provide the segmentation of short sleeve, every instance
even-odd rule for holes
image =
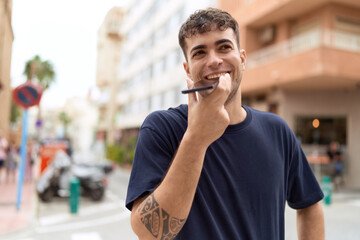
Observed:
[[[307,160],[305,155],[302,150],[300,145],[296,139],[293,142],[293,150],[288,173],[287,198],[288,204],[291,208],[300,209],[308,207],[312,205],[321,200],[324,196],[322,191],[317,180],[314,175],[312,170]]]
[[[173,157],[173,153],[167,141],[156,130],[149,127],[142,127],[139,132],[139,136],[135,152],[134,160],[129,182],[126,200],[126,206],[130,211],[132,208],[133,202],[137,199],[151,192],[159,185],[171,163]]]

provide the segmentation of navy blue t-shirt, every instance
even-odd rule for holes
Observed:
[[[258,111],[243,105],[247,113],[246,119],[241,123],[229,126],[221,137],[210,145],[207,150],[202,171],[190,213],[183,228],[175,239],[192,240],[214,239],[218,240],[241,239],[260,239],[273,240],[284,239],[284,214],[286,200],[293,209],[299,209],[307,207],[317,202],[323,198],[323,194],[302,150],[295,136],[284,120],[274,114]],[[138,198],[153,191],[160,183],[169,167],[187,127],[187,105],[181,105],[176,108],[172,108],[166,111],[158,111],[149,115],[141,127],[126,199],[126,207],[131,210],[133,202]]]

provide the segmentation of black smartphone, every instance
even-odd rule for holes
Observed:
[[[195,88],[183,90],[181,92],[182,94],[186,94],[194,92],[207,90],[212,89],[216,87],[218,83],[217,83],[207,86]]]

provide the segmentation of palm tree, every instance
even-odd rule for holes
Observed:
[[[62,111],[63,112],[59,113],[58,118],[62,123],[64,127],[65,137],[67,137],[67,130],[68,126],[71,122],[71,120],[69,116],[68,116],[66,112]]]
[[[55,82],[55,73],[53,65],[50,61],[46,60],[44,61],[40,58],[41,57],[37,55],[32,58],[26,62],[24,71],[24,75],[26,75],[28,80],[32,81],[35,77],[37,79],[40,86],[45,90],[49,88],[51,84]]]
[[[32,81],[37,80],[37,83],[42,87],[43,91],[44,91],[49,88],[51,84],[55,82],[55,73],[53,65],[50,61],[46,60],[44,61],[37,55],[34,56],[34,57],[26,62],[23,74],[26,75],[28,81]],[[39,121],[41,118],[41,110],[40,105],[38,105],[38,109],[37,118]],[[40,134],[40,132],[38,131],[35,137],[38,141]]]

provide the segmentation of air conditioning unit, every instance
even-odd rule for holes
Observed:
[[[274,40],[275,34],[275,26],[271,25],[265,27],[260,30],[259,39],[262,44],[265,44],[270,42]]]

